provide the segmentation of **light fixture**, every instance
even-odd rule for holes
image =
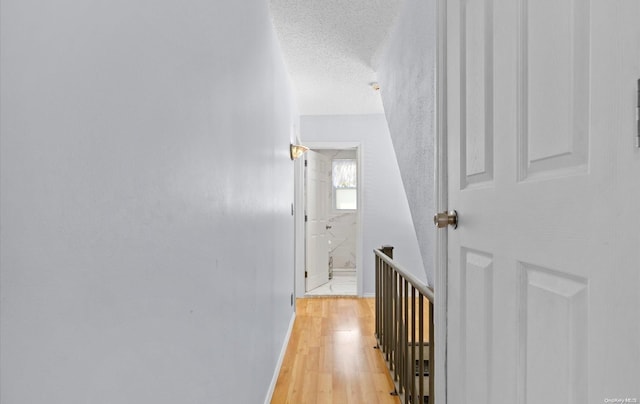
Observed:
[[[307,146],[290,144],[290,154],[291,160],[294,160],[298,158],[307,151],[310,149]]]

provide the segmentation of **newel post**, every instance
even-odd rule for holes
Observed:
[[[393,251],[394,247],[393,246],[385,245],[380,248],[380,251],[386,255],[390,258],[393,259]]]

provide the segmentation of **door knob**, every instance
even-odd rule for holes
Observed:
[[[458,216],[456,210],[451,210],[453,211],[437,213],[434,217],[434,223],[438,228],[442,228],[447,227],[447,225],[451,226],[456,230],[458,223]]]

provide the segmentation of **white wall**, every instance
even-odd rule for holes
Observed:
[[[256,403],[264,400],[292,313],[290,298],[293,286],[293,165],[288,156],[293,107],[290,88],[265,1],[89,0],[3,0],[1,18],[1,248],[0,401],[4,404],[41,403]]]
[[[434,118],[435,96],[436,14],[436,0],[405,0],[402,8],[380,57],[377,69],[383,103],[409,204],[427,276],[432,286],[434,278],[434,262],[435,238],[432,217],[435,212],[434,185],[434,150],[435,128]]]
[[[381,113],[370,115],[338,115],[302,116],[300,120],[301,136],[303,142],[359,142],[361,147],[360,160],[362,187],[362,193],[363,263],[363,295],[372,295],[375,290],[375,265],[373,249],[385,245],[394,245],[394,259],[421,279],[426,280],[408,205],[385,118]]]

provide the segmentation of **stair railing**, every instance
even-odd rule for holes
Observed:
[[[375,330],[379,348],[386,362],[395,385],[395,391],[390,393],[400,397],[402,403],[434,403],[433,391],[434,373],[434,335],[433,312],[434,294],[431,288],[393,261],[393,246],[384,246],[379,249],[374,250],[376,263]],[[425,313],[425,304],[428,304],[428,313]]]

